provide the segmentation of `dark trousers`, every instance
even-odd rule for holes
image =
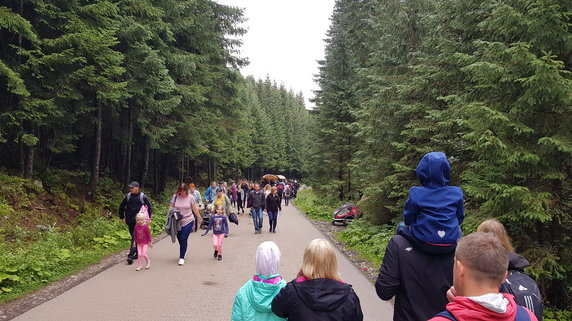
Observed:
[[[244,212],[244,204],[242,198],[239,196],[237,199],[237,212],[241,210],[241,207],[243,212]]]
[[[136,223],[136,222],[130,223],[132,222],[127,222],[127,224],[131,238],[130,249],[128,255],[128,259],[135,259],[138,257],[137,252],[137,248],[134,239],[134,230]]]
[[[184,259],[187,251],[188,245],[188,239],[190,234],[193,230],[193,227],[195,222],[193,221],[182,227],[181,229],[182,230],[177,233],[177,237],[180,247],[180,259]]]
[[[290,201],[290,196],[286,196],[284,197],[285,205],[288,206]]]

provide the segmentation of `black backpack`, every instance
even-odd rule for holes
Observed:
[[[507,277],[505,282],[501,284],[500,292],[504,293],[508,293],[513,295],[517,304],[525,307],[535,314],[538,320],[542,321],[543,306],[540,292],[536,283],[529,275],[522,271],[516,270],[509,270]]]

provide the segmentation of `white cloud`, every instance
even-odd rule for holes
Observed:
[[[326,33],[329,27],[335,0],[291,0],[287,1],[269,0],[217,0],[222,4],[244,8],[244,15],[248,20],[244,25],[248,30],[247,34],[243,36],[243,45],[241,49],[241,56],[246,57],[250,60],[250,64],[240,70],[243,75],[251,75],[258,79],[265,79],[267,74],[272,79],[297,93],[302,92],[306,100],[306,107],[310,108],[314,106],[309,101],[313,96],[312,91],[319,88],[314,81],[314,75],[318,73],[318,65],[316,61],[323,59]]]

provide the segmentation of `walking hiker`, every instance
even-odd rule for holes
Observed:
[[[216,198],[217,192],[217,191],[219,188],[216,182],[212,180],[211,185],[207,189],[204,194],[204,198],[207,204],[212,203],[215,198]]]
[[[476,232],[460,239],[456,247],[453,274],[453,286],[447,296],[451,302],[447,305],[445,309],[429,321],[448,321],[452,320],[471,321],[486,321],[490,320],[511,321],[537,321],[535,315],[529,310],[517,304],[514,299],[513,295],[499,292],[500,285],[506,277],[509,259],[506,250],[498,237],[491,233]]]
[[[145,268],[149,269],[151,263],[147,253],[148,247],[153,248],[151,233],[148,225],[147,224],[145,214],[140,211],[136,216],[136,223],[134,234],[135,241],[137,245],[138,261],[138,265],[135,271],[140,271],[142,268],[142,258],[146,259],[146,264]]]
[[[195,197],[189,194],[189,190],[186,183],[181,184],[176,193],[171,200],[170,207],[176,208],[180,213],[182,217],[178,221],[181,229],[178,231],[177,236],[180,248],[178,265],[184,265],[188,246],[188,238],[193,229],[193,226],[199,226],[201,218],[199,212],[197,204],[195,202]]]
[[[242,213],[244,213],[244,203],[246,196],[246,194],[241,185],[238,185],[237,194],[237,212],[241,212],[240,211],[242,208]]]
[[[236,205],[237,199],[237,185],[233,183],[230,189],[230,195],[231,205],[234,207]]]
[[[281,209],[280,198],[277,191],[277,187],[271,187],[271,194],[266,197],[266,202],[265,207],[268,214],[270,227],[269,232],[276,233],[276,228],[278,216],[278,212],[282,210]]]
[[[271,309],[273,299],[284,286],[286,286],[286,282],[279,273],[280,259],[281,254],[277,244],[271,241],[267,241],[260,244],[257,249],[255,257],[256,274],[241,287],[237,292],[234,300],[231,321],[258,320],[271,321],[286,320],[275,315]]]
[[[136,216],[140,211],[142,206],[146,205],[150,218],[152,215],[152,208],[149,200],[144,193],[140,192],[140,186],[138,182],[134,181],[127,186],[130,188],[130,192],[126,194],[122,202],[119,207],[119,217],[123,223],[127,225],[131,236],[130,250],[127,259],[127,264],[132,264],[134,259],[138,259],[137,250],[133,239],[136,222]]]
[[[249,192],[248,197],[248,207],[251,208],[252,217],[254,225],[255,230],[255,234],[261,234],[263,223],[263,215],[262,213],[264,209],[265,203],[265,194],[261,190],[259,184],[254,185],[254,189]]]
[[[288,185],[287,184],[284,188],[283,196],[284,198],[285,206],[289,206],[289,203],[292,196],[292,190],[290,186]]]
[[[363,317],[359,298],[350,285],[342,281],[339,275],[336,255],[334,249],[325,239],[313,239],[304,250],[303,262],[296,279],[288,283],[274,298],[272,302],[272,311],[279,317],[286,318],[290,321],[307,320],[343,320],[362,321]]]
[[[228,237],[229,230],[228,225],[228,221],[224,211],[224,205],[218,205],[216,211],[216,215],[211,215],[208,226],[206,230],[201,236],[204,236],[208,234],[209,230],[213,229],[213,244],[214,252],[213,256],[220,261],[222,260],[222,246],[224,238]]]
[[[194,183],[190,183],[192,184],[189,184],[189,194],[195,197],[195,202],[201,209],[203,206],[202,198],[200,193],[196,188]]]
[[[219,205],[223,205],[224,211],[228,216],[232,211],[232,207],[231,202],[228,196],[224,193],[222,189],[218,189],[220,190],[217,190],[217,194],[216,198],[212,199],[216,209]]]

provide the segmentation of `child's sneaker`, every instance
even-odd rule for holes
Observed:
[[[178,262],[179,267],[180,266],[184,265],[185,261],[185,259],[180,258]]]
[[[139,266],[136,268],[136,271],[140,271],[142,268],[143,267]]]
[[[214,256],[213,254],[214,258],[217,258],[218,254],[218,252],[216,249],[214,252]]]
[[[150,260],[145,267],[145,269],[148,269],[146,270],[150,269]]]
[[[221,261],[222,259],[222,255],[218,255],[218,260]]]

